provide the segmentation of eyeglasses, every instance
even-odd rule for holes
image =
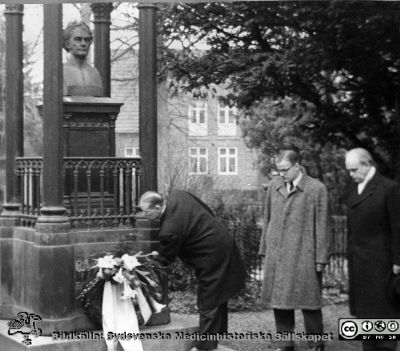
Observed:
[[[280,174],[286,175],[294,165],[292,165],[288,168],[284,169],[277,169],[276,172]]]

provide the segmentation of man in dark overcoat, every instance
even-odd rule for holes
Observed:
[[[227,333],[227,301],[245,286],[245,268],[240,255],[239,250],[232,235],[216,220],[212,211],[206,204],[192,194],[184,191],[175,190],[165,199],[163,195],[156,192],[147,192],[141,196],[139,207],[148,218],[155,219],[160,218],[159,247],[159,253],[162,260],[167,264],[172,263],[177,256],[185,263],[193,268],[199,283],[198,288],[198,306],[200,314],[199,331],[205,338],[207,334]],[[191,350],[215,350],[218,344],[216,340],[201,340],[201,338]]]
[[[304,169],[300,164],[299,156],[294,150],[284,150],[275,159],[276,170],[280,176],[270,182],[267,192],[265,202],[264,224],[262,234],[259,254],[264,257],[264,275],[262,296],[263,302],[274,310],[276,329],[278,333],[294,332],[295,324],[295,309],[301,309],[304,317],[305,332],[309,334],[319,334],[323,332],[321,287],[322,281],[322,272],[328,261],[329,232],[327,227],[328,217],[328,196],[326,186],[319,181],[307,175]],[[280,350],[290,351],[294,350],[294,343],[292,339],[279,342]],[[312,349],[323,351],[324,345],[320,342],[312,345]]]
[[[395,274],[400,273],[400,198],[399,187],[397,183],[381,175],[376,169],[370,153],[364,149],[358,148],[347,152],[345,158],[346,167],[354,183],[348,193],[347,205],[348,227],[349,296],[350,313],[358,318],[400,318],[400,308],[389,298],[386,281],[391,272]],[[396,350],[396,341],[367,341],[363,343],[363,350]]]

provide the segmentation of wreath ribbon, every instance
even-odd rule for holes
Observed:
[[[102,308],[102,315],[103,333],[107,347],[107,351],[116,351],[118,342],[120,343],[123,350],[126,351],[143,351],[142,342],[138,339],[139,327],[134,307],[131,300],[122,298],[124,284],[113,284],[107,281],[104,286]],[[132,338],[128,338],[126,334],[131,334]]]

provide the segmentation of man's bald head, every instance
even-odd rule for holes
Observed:
[[[374,165],[374,161],[370,153],[366,150],[362,148],[356,148],[348,151],[345,156],[345,160],[346,168],[354,182],[359,183],[363,182],[369,171]]]
[[[146,191],[140,198],[139,202],[139,206],[142,211],[144,215],[150,219],[156,219],[160,217],[165,207],[165,200],[163,195],[157,192],[153,191]]]
[[[139,207],[146,209],[149,208],[153,208],[158,205],[162,205],[164,201],[164,199],[163,195],[157,192],[153,191],[146,191],[140,198],[139,203]]]
[[[374,162],[372,157],[370,153],[365,149],[361,148],[356,148],[349,150],[346,154],[346,160],[349,159],[358,160],[361,164],[366,165],[373,166]]]

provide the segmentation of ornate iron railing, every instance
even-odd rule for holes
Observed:
[[[18,158],[16,162],[17,164],[17,183],[20,187],[21,205],[21,222],[23,226],[34,226],[39,215],[40,214],[42,181],[42,176],[43,162],[41,158]]]
[[[66,157],[64,161],[64,203],[73,228],[113,227],[130,225],[134,219],[135,209],[139,196],[140,172],[140,158],[71,157]],[[42,198],[41,194],[42,184],[42,158],[17,158],[17,174],[21,189],[21,220],[23,226],[34,226],[39,215]]]

